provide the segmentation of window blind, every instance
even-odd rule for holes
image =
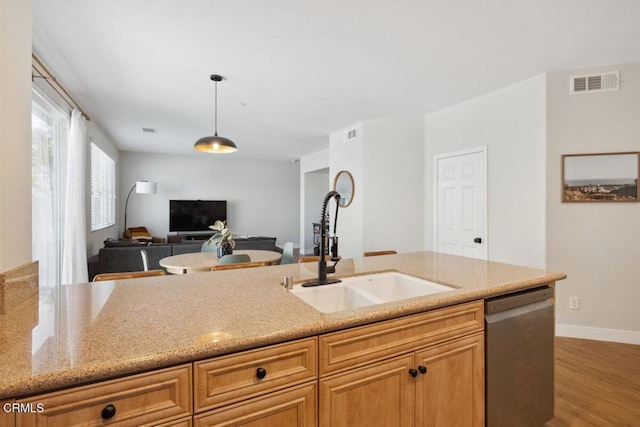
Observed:
[[[115,224],[115,161],[97,145],[92,142],[91,145],[91,230],[94,231],[111,226]]]

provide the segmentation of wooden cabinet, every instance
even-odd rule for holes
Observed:
[[[194,363],[195,417],[195,426],[251,424],[253,426],[312,426],[317,424],[317,337],[305,339],[202,361]]]
[[[180,366],[74,388],[37,396],[18,401],[24,403],[42,404],[45,410],[40,413],[21,413],[16,415],[16,426],[21,427],[39,426],[44,427],[67,427],[79,425],[105,425],[132,426],[155,425],[183,425],[192,415],[192,366],[189,364]]]
[[[192,416],[189,416],[189,417],[182,419],[161,424],[154,426],[157,427],[193,427],[193,421]]]
[[[317,380],[305,384],[271,393],[239,403],[223,407],[194,416],[194,423],[196,427],[245,425],[267,427],[280,427],[285,426],[312,427],[317,425]]]
[[[408,370],[415,364],[412,354],[391,359],[320,380],[319,415],[320,426],[412,426],[415,412],[414,393],[414,379],[408,374]]]
[[[0,409],[0,427],[9,427],[15,425],[15,415],[13,411],[10,407],[5,407],[5,405],[10,405],[14,403],[13,401],[0,401],[0,403],[2,406]]]
[[[179,366],[22,399],[18,403],[45,406],[42,413],[0,413],[0,426],[61,426],[94,425],[192,427],[244,425],[259,426],[405,426],[484,426],[484,306],[482,300],[289,342],[223,356]]]
[[[441,425],[466,427],[484,425],[484,340],[482,331],[484,326],[482,302],[475,302],[320,336],[319,422],[321,426],[368,426],[372,425],[421,426]]]
[[[416,426],[484,426],[484,336],[481,332],[476,334],[418,351],[415,355],[415,366],[428,368],[424,374],[420,369],[416,381]]]

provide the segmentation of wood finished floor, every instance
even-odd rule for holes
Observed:
[[[548,427],[583,426],[621,426],[640,427],[640,345],[632,345],[608,342],[557,337],[555,343],[555,417],[545,425]]]

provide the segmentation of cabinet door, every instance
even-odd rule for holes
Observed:
[[[480,333],[416,352],[416,366],[427,367],[426,373],[418,375],[416,383],[416,426],[457,426],[464,427],[475,426],[484,427],[484,335]]]
[[[320,380],[319,418],[320,426],[344,427],[397,426],[412,426],[414,418],[414,380],[408,372],[414,362],[413,353],[391,359],[366,367],[329,377]]]
[[[223,426],[279,427],[285,426],[300,427],[315,427],[317,418],[317,384],[314,382],[272,393],[243,402],[227,406],[195,416],[194,421],[196,427]]]

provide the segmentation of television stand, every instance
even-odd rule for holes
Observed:
[[[180,243],[184,240],[202,241],[206,240],[215,233],[212,231],[203,231],[201,232],[179,232],[176,234],[171,234],[167,236],[167,243]]]

